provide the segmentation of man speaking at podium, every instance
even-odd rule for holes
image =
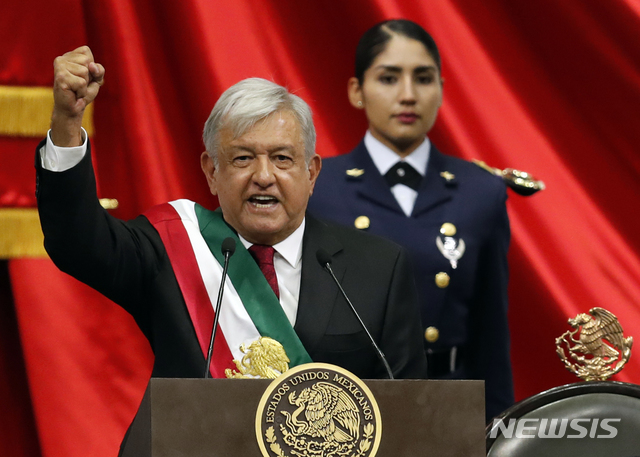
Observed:
[[[322,223],[305,213],[322,161],[315,151],[315,132],[309,107],[299,98],[275,83],[255,78],[239,82],[221,95],[206,123],[201,164],[212,194],[218,197],[221,208],[212,212],[190,201],[180,200],[155,207],[127,223],[111,216],[100,207],[95,188],[90,145],[81,126],[84,108],[96,98],[106,70],[94,60],[89,47],[81,47],[54,60],[54,107],[49,135],[36,149],[37,199],[47,252],[59,268],[103,293],[130,313],[150,342],[155,355],[153,377],[202,377],[214,318],[214,307],[223,273],[221,247],[226,238],[237,240],[219,316],[220,325],[209,370],[213,377],[223,377],[238,367],[247,348],[264,335],[281,342],[291,366],[313,361],[336,364],[363,378],[384,378],[388,376],[365,331],[326,269],[328,262],[350,298],[367,329],[386,357],[395,378],[422,378],[426,370],[414,285],[405,253],[396,245],[370,235]]]

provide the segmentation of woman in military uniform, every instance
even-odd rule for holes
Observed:
[[[376,25],[363,35],[356,51],[355,74],[348,82],[348,96],[352,105],[366,114],[369,126],[364,138],[354,150],[347,154],[325,160],[308,209],[315,215],[389,238],[404,246],[411,254],[420,297],[425,349],[431,378],[485,379],[487,419],[497,415],[513,403],[507,312],[508,250],[510,234],[506,205],[506,186],[502,179],[469,162],[443,154],[426,137],[436,119],[444,95],[439,52],[433,38],[417,24],[406,20],[391,20]]]

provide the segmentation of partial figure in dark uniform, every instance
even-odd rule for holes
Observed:
[[[425,349],[431,378],[480,379],[486,380],[486,411],[488,420],[510,406],[514,400],[510,356],[510,343],[507,315],[508,251],[510,231],[506,207],[506,185],[502,179],[475,164],[440,153],[426,136],[434,124],[444,94],[439,53],[433,38],[417,24],[406,20],[391,20],[376,25],[362,36],[356,52],[355,75],[348,82],[349,100],[354,107],[365,111],[370,126],[362,142],[347,155],[326,159],[308,208],[313,214],[389,238],[406,247],[411,254],[420,298]]]

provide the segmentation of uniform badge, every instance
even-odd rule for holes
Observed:
[[[256,437],[263,457],[329,456],[360,457],[375,457],[379,446],[382,427],[379,408],[369,388],[356,376],[337,366],[321,363],[311,363],[295,367],[271,383],[261,398],[256,415]]]
[[[456,240],[453,236],[444,236],[444,240],[440,235],[436,239],[436,244],[439,250],[445,258],[449,260],[452,268],[455,269],[457,268],[458,261],[463,255],[465,251],[465,244],[463,239]]]
[[[440,232],[444,237],[444,239],[439,236],[436,239],[436,245],[444,257],[449,260],[453,269],[456,269],[458,261],[463,255],[465,251],[465,242],[460,238],[458,242],[454,237],[458,231],[454,223],[446,222],[441,225]]]

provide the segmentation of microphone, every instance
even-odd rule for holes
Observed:
[[[215,310],[214,321],[210,341],[205,369],[204,378],[210,378],[210,367],[214,343],[218,325],[219,318],[222,299],[224,291],[224,285],[227,274],[230,257],[234,254],[236,247],[236,243],[234,239],[230,237],[228,237],[223,240],[221,247],[222,254],[224,255],[224,261],[222,277]]]
[[[378,346],[350,300],[335,275],[331,267],[332,258],[327,251],[321,248],[317,251],[316,256],[319,263],[331,276],[338,287],[343,297],[344,297],[358,321],[370,340],[380,360],[384,366],[390,379],[394,379],[391,369],[384,354]]]

